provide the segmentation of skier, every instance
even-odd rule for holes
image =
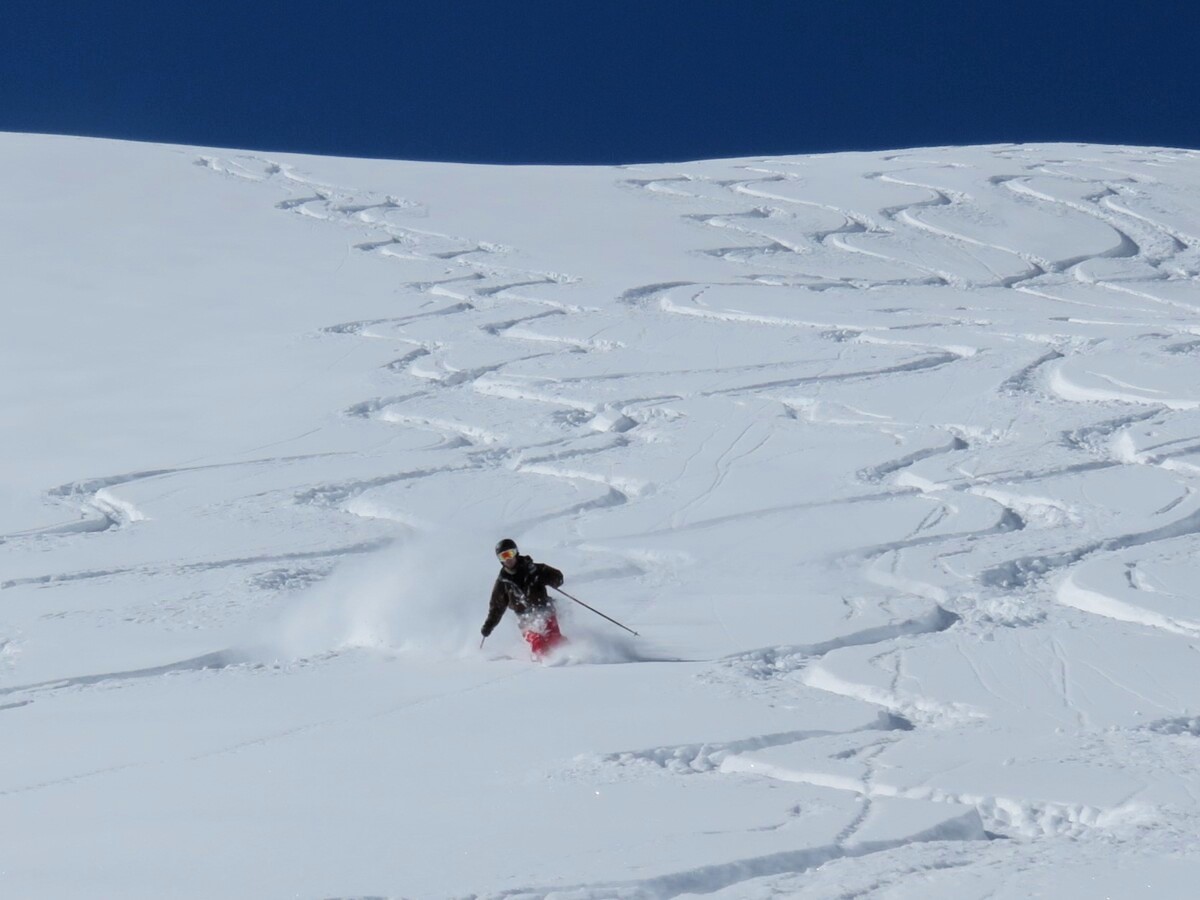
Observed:
[[[481,631],[484,638],[490,635],[507,609],[511,609],[516,613],[523,636],[530,646],[535,660],[539,660],[547,653],[567,641],[559,629],[554,601],[547,594],[547,586],[557,588],[563,584],[564,577],[562,572],[548,565],[535,563],[530,556],[520,555],[516,544],[512,539],[504,538],[496,544],[495,551],[502,565],[491,594],[489,612]]]

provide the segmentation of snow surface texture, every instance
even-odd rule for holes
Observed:
[[[18,897],[769,898],[1193,897],[1200,874],[1200,561],[1200,153],[1078,145],[1002,146],[608,168],[502,168],[326,159],[6,134],[1,136],[4,462],[0,515],[0,895]],[[499,536],[567,572],[566,589],[641,632],[637,639],[564,600],[568,651],[548,665],[531,664],[510,617],[478,648]]]

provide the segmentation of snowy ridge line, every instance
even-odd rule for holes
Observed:
[[[704,866],[640,880],[554,887],[526,887],[495,893],[471,895],[474,900],[618,900],[668,900],[685,895],[713,893],[754,879],[807,872],[834,860],[863,857],[916,843],[951,841],[986,841],[987,837],[975,810],[964,810],[962,817],[941,823],[934,827],[902,838],[841,845],[835,844],[775,853]]]
[[[909,536],[896,540],[869,545],[844,552],[840,557],[845,560],[863,559],[869,562],[886,555],[904,550],[965,541],[972,542],[986,537],[1024,531],[1027,527],[1026,521],[1016,509],[997,501],[1000,510],[993,524],[973,530],[947,532],[921,535],[921,533],[939,523],[948,514],[948,507],[944,504],[937,510],[932,511],[927,518],[918,524]]]
[[[1090,452],[1108,454],[1108,440],[1118,432],[1130,426],[1166,415],[1168,411],[1164,408],[1155,408],[1137,412],[1081,427],[1062,431],[1059,439],[1065,446]]]
[[[608,489],[602,496],[573,504],[565,508],[513,521],[510,528],[516,533],[524,532],[538,526],[558,519],[571,518],[587,512],[601,510],[623,506],[629,502],[629,498],[626,494],[614,487],[608,485]]]
[[[103,488],[82,504],[81,518],[77,521],[12,533],[0,536],[0,543],[21,538],[44,537],[48,536],[90,534],[113,530],[147,518],[136,506],[113,495],[109,490]]]
[[[125,770],[136,767],[138,763],[128,763],[94,769],[36,783],[0,790],[0,796],[11,796],[41,790],[45,788],[73,784],[79,781],[97,776]],[[26,703],[20,703],[13,706],[29,705]]]
[[[414,364],[409,367],[408,374],[413,377],[432,382],[443,388],[450,388],[469,383],[474,384],[485,378],[513,365],[555,355],[560,351],[550,351],[518,357],[498,363],[462,369],[447,365],[439,360],[426,358],[426,363]]]
[[[870,180],[927,190],[933,195],[928,199],[884,208],[881,212],[884,217],[895,225],[906,226],[966,245],[983,247],[1012,255],[1020,259],[1026,267],[1024,271],[1013,275],[1003,276],[993,270],[994,281],[982,283],[1011,288],[1022,282],[1043,275],[1047,269],[1038,261],[1010,249],[973,240],[950,230],[936,228],[918,218],[914,211],[934,207],[954,207],[966,205],[970,198],[964,193],[942,189],[928,184],[907,181],[885,172],[872,172],[862,176]],[[973,286],[976,282],[947,269],[935,269],[919,266],[942,279],[946,285],[963,288]]]
[[[1111,199],[1122,187],[1103,182],[1086,202],[1075,202],[1036,191],[1027,185],[1028,175],[995,175],[986,180],[990,186],[1003,187],[1034,201],[1086,215],[1110,229],[1117,235],[1117,244],[1099,251],[1053,259],[969,236],[950,229],[931,225],[913,211],[923,208],[969,206],[971,198],[965,193],[910,179],[897,177],[896,173],[876,172],[864,176],[886,182],[922,188],[934,194],[931,199],[885,208],[880,213],[894,224],[906,225],[945,239],[988,248],[1020,257],[1029,268],[1022,274],[1000,277],[993,283],[1002,287],[1024,290],[1023,284],[1047,273],[1074,268],[1076,277],[1082,280],[1089,280],[1077,266],[1094,259],[1139,259],[1156,268],[1184,249],[1185,243],[1168,228],[1145,216],[1143,222],[1131,223],[1122,218],[1123,209],[1114,205]],[[927,271],[935,272],[946,284],[970,284],[952,272],[925,267]],[[1156,250],[1148,252],[1130,236],[1131,229],[1144,234],[1143,242],[1154,243]],[[895,263],[921,266],[910,259],[893,258]],[[842,249],[850,251],[861,250],[842,242],[836,244]],[[1116,287],[1107,281],[1099,280],[1097,284],[1106,288]]]
[[[659,295],[677,288],[688,287],[699,287],[700,290],[697,295],[707,290],[707,286],[692,281],[672,281],[648,284],[630,288],[621,293],[618,299],[621,303],[632,306],[643,305],[655,299]]]
[[[1000,506],[1004,512],[1004,516],[1014,524],[1021,523],[1021,528],[1014,527],[1013,530],[1023,530],[1027,527],[1040,528],[1053,528],[1068,523],[1081,521],[1080,517],[1068,503],[1048,497],[1039,497],[1016,494],[981,485],[965,488],[966,492],[989,500]]]
[[[195,563],[149,565],[101,570],[89,570],[76,572],[17,578],[0,582],[0,591],[28,585],[43,587],[61,583],[128,575],[151,576],[164,573],[188,574],[219,569],[243,567],[272,562],[317,559],[327,559],[353,555],[369,554],[391,545],[393,541],[391,537],[362,542],[324,550],[298,551],[276,554],[268,554]]]
[[[664,291],[658,300],[658,308],[668,314],[692,317],[720,323],[742,324],[756,326],[790,327],[799,329],[859,334],[863,331],[860,326],[850,324],[845,322],[815,321],[779,316],[757,314],[727,310],[687,306],[673,300],[669,291]],[[700,291],[688,299],[694,303],[704,292]],[[762,290],[773,290],[774,286],[762,285]]]
[[[58,534],[93,534],[127,526],[131,523],[145,521],[146,515],[131,503],[118,497],[106,487],[103,487],[83,503],[83,516],[79,521],[46,528],[40,528],[17,535],[4,535],[7,539],[15,536],[36,536]]]
[[[1058,350],[1050,350],[1037,358],[1005,380],[1000,386],[1000,390],[1016,394],[1032,392],[1037,373],[1045,366],[1056,360],[1064,358],[1064,354]]]
[[[405,205],[390,197],[381,202],[351,204],[334,198],[361,192],[332,191],[323,186],[311,196],[307,194],[277,203],[277,208],[380,232],[379,236],[355,245],[360,250],[413,259],[437,259],[472,270],[465,274],[433,281],[411,282],[408,288],[430,296],[448,297],[456,302],[438,309],[402,316],[354,321],[324,328],[326,334],[389,338],[393,336],[373,333],[382,326],[401,330],[406,324],[478,311],[481,301],[509,300],[551,306],[547,311],[478,326],[482,332],[498,339],[552,342],[574,351],[609,351],[620,343],[553,336],[518,330],[522,323],[581,310],[577,306],[543,298],[517,297],[513,292],[527,287],[569,285],[579,279],[559,272],[528,270],[482,264],[462,258],[471,254],[508,252],[501,244],[468,241],[447,249],[436,242],[448,240],[447,235],[404,227],[362,214],[367,209],[393,210]],[[431,382],[436,390],[468,385],[478,393],[501,400],[513,399],[560,403],[559,399],[517,388],[507,388],[486,379],[512,364],[533,360],[559,352],[523,356],[496,363],[460,369],[449,366],[440,359],[443,346],[426,343],[385,366],[390,372]],[[444,449],[470,448],[478,443],[493,444],[501,438],[491,429],[466,422],[453,422],[443,418],[409,414],[393,408],[406,401],[433,395],[427,390],[398,396],[375,398],[351,406],[345,414],[358,418],[371,418],[389,424],[432,429],[445,435]],[[326,506],[344,505],[365,492],[405,480],[480,468],[490,460],[480,457],[464,465],[385,475],[334,485],[316,486],[295,494],[296,503]],[[533,517],[512,527],[526,528],[562,516],[571,516],[628,502],[626,492],[610,484],[608,495],[574,505],[566,510]],[[595,416],[593,427],[606,431],[623,431],[636,426],[634,419],[615,414],[607,419],[595,406],[564,401],[569,408],[582,408]],[[561,476],[558,471],[539,469],[530,473]],[[587,473],[568,473],[566,477],[593,478]],[[407,517],[397,514],[386,517],[407,522]]]
[[[382,324],[395,325],[428,317],[468,311],[476,307],[469,299],[500,297],[517,288],[540,285],[563,285],[577,282],[577,277],[554,271],[520,269],[479,262],[466,258],[475,255],[493,256],[507,254],[510,249],[499,243],[461,238],[431,230],[398,224],[391,220],[390,213],[429,215],[423,204],[389,195],[382,197],[355,189],[339,188],[299,176],[292,169],[257,157],[244,157],[263,170],[265,181],[278,174],[286,178],[285,190],[312,190],[313,194],[295,197],[276,203],[276,208],[367,232],[371,237],[354,245],[357,250],[405,260],[445,262],[449,267],[467,267],[470,272],[440,281],[411,283],[409,287],[424,295],[449,297],[461,301],[448,308],[409,316],[350,323],[326,327],[327,333],[363,335],[370,326]],[[446,286],[455,281],[475,282],[476,286],[469,294],[451,290]],[[203,156],[197,163],[220,173],[226,170],[220,160]],[[571,311],[571,305],[550,302],[561,311]],[[496,278],[501,283],[483,284]]]
[[[868,494],[856,495],[834,499],[803,502],[750,510],[704,519],[696,519],[686,524],[669,526],[651,530],[637,532],[641,537],[648,537],[706,529],[716,527],[737,521],[756,520],[808,510],[860,504],[887,503],[900,497],[911,496],[922,493],[916,486]]]
[[[980,573],[977,580],[984,586],[1013,590],[1025,587],[1097,553],[1124,550],[1200,533],[1200,508],[1174,522],[1156,529],[1090,542],[1070,550],[1024,557],[993,566]]]
[[[881,710],[875,722],[863,727],[847,731],[801,730],[762,735],[722,742],[708,742],[659,747],[638,751],[624,751],[592,757],[580,757],[578,761],[593,765],[609,765],[624,767],[646,764],[679,775],[685,775],[721,771],[724,762],[740,754],[798,743],[816,738],[871,732],[909,731],[913,727],[906,719]]]
[[[915,227],[952,240],[1000,251],[1018,256],[1030,267],[1032,274],[1009,282],[1003,286],[1010,288],[1016,287],[1019,282],[1027,281],[1048,273],[1064,271],[1086,260],[1098,258],[1133,256],[1139,252],[1137,244],[1112,223],[1097,215],[1117,236],[1117,244],[1099,252],[1053,259],[969,236],[944,227],[935,226],[912,214],[911,205],[901,214],[905,221]],[[934,192],[944,199],[945,203],[923,205],[963,205],[969,202],[969,196],[960,192],[951,192],[929,184],[903,180],[884,174],[881,179],[900,184],[926,189]],[[988,180],[993,185],[997,185],[997,179],[1005,176],[995,176]]]
[[[514,382],[489,377],[476,380],[470,386],[472,391],[482,396],[504,400],[512,400],[527,401],[565,408],[591,414],[597,413],[601,404],[597,401],[559,396]]]
[[[847,225],[816,235],[823,245],[842,253],[876,259],[907,269],[924,273],[924,278],[893,281],[875,278],[868,283],[872,288],[890,284],[920,283],[947,286],[965,286],[971,283],[953,271],[877,249],[872,250],[846,239],[855,235],[893,236],[899,233],[899,229],[887,227],[869,216],[851,211],[832,204],[819,203],[743,189],[746,194],[770,196],[774,199],[794,204],[808,205],[838,213],[845,219]],[[907,204],[879,209],[879,217],[896,225],[910,224],[900,215],[911,207]],[[932,199],[925,201],[916,201],[910,206],[943,205],[951,202],[944,193],[937,191]],[[868,173],[862,177],[870,180],[884,180],[884,173]],[[1018,281],[1029,276],[1028,272],[1016,277]],[[786,180],[783,175],[771,180]]]
[[[395,409],[390,404],[378,414],[378,421],[427,429],[460,441],[454,446],[475,446],[480,444],[491,445],[501,442],[502,436],[483,428],[471,425],[433,417],[405,414]]]
[[[1061,604],[1097,615],[1120,621],[1138,624],[1194,639],[1200,636],[1200,617],[1195,621],[1189,621],[1165,615],[1106,594],[1083,587],[1072,576],[1068,576],[1056,589],[1056,599]]]
[[[626,503],[651,489],[652,485],[638,480],[579,469],[571,469],[532,462],[530,463],[518,463],[514,469],[524,473],[557,479],[585,481],[604,485],[621,498],[621,503]]]
[[[132,503],[116,496],[109,489],[105,488],[96,492],[88,504],[104,519],[108,522],[110,528],[118,528],[134,522],[145,521],[148,517]]]
[[[504,247],[391,222],[393,213],[408,218],[427,215],[428,211],[422,204],[390,195],[383,196],[321,183],[297,174],[293,167],[250,155],[241,155],[232,164],[215,157],[201,156],[196,163],[215,172],[262,182],[276,181],[292,196],[275,204],[278,210],[383,236],[358,244],[358,249],[368,252],[378,250],[384,255],[410,256],[415,259],[452,261],[471,254],[492,254],[506,252]],[[393,248],[401,248],[403,252],[397,254]]]
[[[839,649],[885,643],[902,637],[940,633],[948,630],[960,621],[960,617],[935,603],[930,610],[923,615],[865,629],[817,643],[775,647],[743,652],[723,659],[725,666],[738,668],[745,676],[758,680],[774,679],[787,676],[808,666],[812,661]],[[894,727],[904,731],[913,726],[900,716],[901,722]]]
[[[380,325],[401,325],[411,322],[431,318],[456,315],[460,313],[472,311],[477,308],[472,304],[467,302],[459,302],[428,312],[411,314],[404,316],[372,319],[349,322],[324,327],[321,331],[326,334],[364,336],[364,332],[370,327]]]
[[[79,520],[63,524],[0,535],[0,543],[10,540],[45,536],[86,534],[106,531],[146,519],[145,514],[132,504],[112,494],[110,488],[141,481],[177,475],[242,467],[267,466],[349,455],[343,451],[264,458],[250,460],[147,470],[75,481],[49,489],[45,496],[55,501],[82,499],[82,516]]]
[[[736,193],[751,197],[828,211],[842,217],[847,223],[845,227],[827,232],[815,233],[824,237],[845,233],[886,233],[887,229],[868,215],[851,210],[835,204],[800,198],[759,189],[752,186],[766,184],[777,184],[793,181],[790,175],[774,172],[769,169],[748,167],[747,171],[756,173],[760,176],[732,182],[728,185]]]
[[[218,174],[250,181],[263,182],[276,175],[286,178],[292,177],[289,171],[281,164],[249,154],[242,154],[230,160],[208,155],[200,155],[193,160],[193,165],[208,169]]]
[[[410,364],[423,357],[431,354],[433,350],[427,347],[419,347],[384,365],[383,368],[396,373],[403,372]]]
[[[48,536],[86,534],[106,531],[116,526],[116,522],[88,505],[84,504],[78,520],[62,524],[42,527],[0,535],[0,544],[26,538],[38,538]]]
[[[600,339],[580,338],[565,336],[548,335],[520,327],[520,321],[507,326],[502,330],[497,330],[497,336],[501,335],[509,339],[537,343],[544,343],[555,344],[587,351],[600,351],[605,352],[623,348],[624,344],[617,342]],[[560,314],[558,310],[553,310],[548,315]]]
[[[156,469],[70,482],[51,489],[47,492],[50,497],[65,498],[94,494],[104,489],[144,480],[179,474],[209,471],[247,466],[263,466],[330,458],[349,455],[346,451],[333,451],[322,453],[260,458],[250,460]]]
[[[889,234],[890,230],[882,226],[870,217],[834,204],[818,202],[761,190],[751,186],[791,181],[791,176],[748,166],[748,172],[761,174],[756,178],[726,182],[733,191],[748,196],[805,208],[830,212],[842,219],[840,226],[814,229],[804,235],[803,242],[786,241],[778,235],[765,233],[760,229],[738,226],[733,228],[765,242],[753,247],[733,247],[707,252],[712,256],[734,263],[745,263],[756,257],[797,257],[802,261],[817,246],[838,252],[882,260],[909,270],[924,272],[924,276],[917,278],[869,278],[865,281],[846,278],[816,288],[836,286],[850,288],[881,287],[887,284],[946,284],[958,282],[953,275],[906,259],[848,244],[843,236],[858,234]],[[731,215],[693,215],[689,217],[713,227],[724,228],[729,217],[773,218],[773,209],[758,208]]]
[[[6,590],[27,585],[45,586],[59,583],[124,575],[146,570],[135,568],[120,568],[118,569],[101,569],[62,574],[27,577],[7,580],[0,582],[0,590]]]
[[[601,383],[637,379],[645,379],[653,376],[670,378],[701,374],[710,374],[733,375],[793,368],[800,363],[784,362],[767,362],[763,363],[708,367],[699,369],[647,371],[643,370],[623,371],[614,371],[585,375],[576,375],[555,379],[554,384],[578,384]],[[644,402],[684,398],[679,394],[664,394],[638,399]],[[620,402],[627,405],[639,400],[625,400]]]
[[[1155,266],[1185,249],[1185,245],[1172,236],[1153,226],[1147,220],[1123,221],[1122,216],[1104,212],[1101,206],[1110,209],[1105,202],[1117,193],[1112,185],[1104,185],[1102,190],[1092,195],[1092,203],[1077,202],[1045,193],[1030,186],[1028,176],[1001,177],[992,179],[992,183],[1034,200],[1067,208],[1092,217],[1112,228],[1123,240],[1122,252],[1113,252],[1111,256],[1137,257]],[[1131,229],[1142,231],[1142,240],[1137,240],[1132,236]],[[1149,244],[1158,244],[1157,249],[1146,251]]]
[[[518,316],[508,320],[488,324],[480,326],[481,330],[490,335],[497,337],[519,325],[547,318],[568,315],[565,309],[559,308],[553,308],[541,312]],[[538,340],[553,340],[549,337],[539,337]]]
[[[623,432],[597,432],[596,437],[604,442],[596,446],[576,446],[566,449],[535,456],[524,456],[527,452],[562,446],[566,441],[556,441],[549,444],[542,444],[519,448],[514,448],[517,454],[517,465],[540,465],[600,456],[608,452],[629,447],[632,440]]]
[[[907,468],[920,461],[935,456],[970,449],[970,444],[959,436],[955,435],[948,444],[940,447],[925,448],[906,455],[895,460],[862,469],[857,473],[860,480],[872,483],[880,483],[888,476],[902,469]]]
[[[251,658],[243,652],[232,650],[221,650],[173,663],[141,669],[48,680],[36,683],[4,687],[0,687],[0,696],[29,692],[35,692],[93,685],[111,681],[121,681],[155,677],[178,672],[213,670],[251,662]]]
[[[790,388],[810,384],[823,384],[872,379],[891,374],[902,374],[924,372],[941,368],[962,359],[960,354],[949,352],[940,352],[895,365],[874,369],[782,379],[731,388],[701,392],[700,396],[706,397],[719,396],[733,396],[758,391],[782,388]]]
[[[352,499],[370,489],[398,482],[426,478],[437,474],[476,470],[479,466],[466,463],[391,474],[341,483],[315,486],[298,492],[294,495],[294,501],[299,504],[309,504],[317,506],[333,507]]]
[[[742,183],[744,179],[714,179],[686,171],[676,175],[634,179],[623,179],[617,182],[618,187],[633,189],[664,197],[669,200],[677,198],[710,202],[738,203],[740,199],[730,195],[730,188]],[[693,190],[677,190],[676,185],[688,185]]]
[[[378,397],[356,403],[343,411],[343,415],[352,418],[359,418],[368,419],[383,409],[412,400],[428,396],[428,391],[419,391],[406,394]]]
[[[1111,195],[1104,197],[1102,201],[1105,207],[1120,215],[1135,219],[1163,233],[1176,241],[1180,250],[1200,246],[1200,235],[1187,232],[1168,225],[1145,214],[1121,205],[1115,197],[1120,197],[1122,192],[1116,191]]]
[[[1065,476],[1078,475],[1121,468],[1127,463],[1111,458],[1080,463],[1054,466],[1043,470],[1012,470],[989,473],[983,476],[971,475],[965,477],[961,480],[942,482],[930,485],[920,484],[916,478],[912,478],[913,490],[952,490],[964,492],[972,492],[973,488],[997,485],[1013,486],[1054,479]],[[903,473],[899,479],[909,477]]]
[[[479,242],[473,247],[427,251],[421,241],[432,234],[408,229],[401,232],[388,225],[381,239],[358,243],[360,249],[417,258],[430,256],[473,269],[467,274],[446,279],[412,283],[408,287],[432,296],[445,296],[457,301],[449,306],[413,315],[351,322],[325,328],[326,333],[373,337],[392,337],[373,333],[382,326],[400,329],[413,322],[477,311],[478,299],[495,300],[506,298],[551,306],[544,312],[479,326],[480,330],[494,338],[550,340],[574,351],[610,351],[620,343],[546,336],[516,330],[522,322],[579,311],[577,306],[538,298],[517,298],[512,292],[528,286],[571,284],[579,279],[552,271],[525,271],[476,263],[459,257],[478,251],[505,252],[505,247]],[[435,390],[467,385],[481,395],[501,400],[545,402],[589,412],[593,429],[618,433],[636,427],[637,421],[614,411],[628,404],[605,404],[601,407],[499,382],[491,377],[509,365],[554,354],[538,354],[466,369],[451,368],[441,361],[439,351],[453,348],[426,344],[384,367],[393,372],[433,382]],[[499,439],[492,429],[433,417],[410,415],[392,408],[412,399],[433,397],[429,390],[408,395],[364,401],[347,409],[346,415],[413,427],[428,427],[446,436],[445,450],[468,449],[478,442],[493,443]],[[471,459],[466,465],[423,470],[416,473],[387,474],[337,485],[316,486],[295,494],[296,503],[339,507],[356,514],[366,513],[346,505],[362,494],[404,480],[480,468],[495,462],[494,456]],[[510,525],[520,531],[560,517],[568,517],[628,503],[631,491],[641,493],[637,484],[620,485],[589,473],[534,466],[517,466],[531,474],[597,481],[608,486],[608,494]],[[315,196],[297,197],[276,206],[282,209],[328,219],[349,208],[331,205],[329,191],[317,191]],[[410,517],[397,513],[382,517],[412,525]],[[382,511],[373,507],[370,517],[378,518]],[[450,289],[451,284],[462,285],[466,290]],[[372,227],[379,227],[379,222],[366,222]]]
[[[886,784],[875,772],[870,783],[853,777],[804,772],[743,756],[733,756],[722,761],[720,771],[724,773],[748,774],[782,781],[850,791],[869,799],[886,798],[929,801],[973,808],[979,815],[988,832],[1030,838],[1056,836],[1076,837],[1091,829],[1108,829],[1134,821],[1145,821],[1151,817],[1153,811],[1143,804],[1130,801],[1106,808],[1086,804],[952,792],[926,786],[910,788]]]
[[[1112,441],[1111,451],[1120,461],[1129,464],[1155,467],[1168,471],[1189,475],[1200,474],[1200,468],[1193,464],[1180,461],[1181,457],[1193,456],[1200,453],[1200,441],[1191,436],[1146,447],[1144,450],[1138,450],[1128,432],[1124,432]],[[1192,488],[1185,484],[1185,493],[1158,512],[1168,512],[1192,494]],[[1154,452],[1173,445],[1174,449],[1163,452]],[[1193,441],[1185,446],[1178,445]]]
[[[1165,407],[1175,410],[1191,410],[1200,409],[1200,399],[1150,397],[1136,389],[1112,389],[1081,385],[1071,380],[1060,367],[1052,370],[1049,377],[1049,387],[1057,395],[1065,400],[1078,402],[1103,401],[1150,404],[1156,407]]]
[[[943,702],[932,697],[913,695],[902,696],[893,685],[891,689],[851,681],[836,674],[818,663],[801,671],[800,680],[806,686],[832,694],[852,698],[880,707],[918,726],[928,726],[947,730],[972,724],[988,718],[987,713],[968,704],[956,702]]]

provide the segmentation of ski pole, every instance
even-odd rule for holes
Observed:
[[[638,632],[634,631],[621,623],[588,605],[559,588],[555,587],[553,589],[587,609],[636,636],[640,636]]]

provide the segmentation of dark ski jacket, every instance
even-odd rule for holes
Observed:
[[[554,602],[547,594],[547,586],[558,588],[565,580],[562,572],[548,565],[535,563],[530,556],[520,555],[516,566],[511,572],[502,566],[492,591],[488,616],[481,630],[484,637],[490,634],[507,610],[512,609],[523,627],[538,617],[554,613]]]

